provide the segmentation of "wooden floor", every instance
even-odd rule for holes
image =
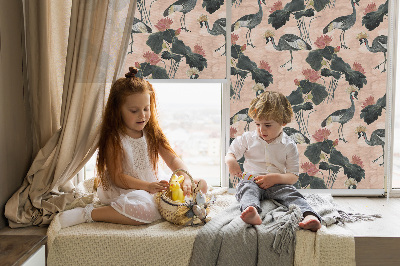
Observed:
[[[373,221],[361,221],[354,223],[347,223],[345,227],[352,231],[355,237],[356,253],[356,259],[357,265],[366,266],[393,265],[400,266],[400,198],[390,198],[389,200],[385,198],[347,197],[333,197],[336,203],[344,208],[350,209],[356,212],[366,214],[381,214],[383,218],[378,218]],[[17,229],[4,228],[0,230],[0,235],[46,235],[47,227],[29,227]]]

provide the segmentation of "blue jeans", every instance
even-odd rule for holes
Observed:
[[[241,211],[245,210],[248,206],[254,206],[260,214],[261,210],[259,201],[271,199],[275,200],[281,204],[288,207],[292,204],[298,205],[302,212],[304,217],[309,214],[316,216],[321,222],[321,217],[314,211],[305,199],[302,194],[298,192],[296,188],[292,185],[277,184],[269,188],[265,189],[260,188],[254,181],[241,180],[237,186],[236,193],[236,198],[239,202]]]

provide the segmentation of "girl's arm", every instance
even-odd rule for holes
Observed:
[[[186,166],[180,158],[167,149],[161,146],[160,145],[159,152],[159,153],[166,164],[172,171],[174,171],[178,169],[182,169],[188,171],[187,167]]]
[[[145,190],[151,193],[154,193],[165,190],[168,186],[168,181],[153,182],[149,182],[135,178],[131,176],[124,174],[122,170],[122,156],[123,155],[119,154],[115,157],[113,150],[114,145],[107,145],[106,155],[107,167],[111,179],[114,184],[119,187],[125,189],[132,189]]]
[[[182,169],[188,171],[188,168],[180,158],[167,149],[161,146],[160,145],[159,152],[159,153],[162,158],[166,164],[171,170],[172,171],[174,171],[178,169]],[[178,174],[184,175],[185,179],[182,185],[183,191],[185,195],[187,195],[191,193],[191,187],[192,185],[191,180],[186,174],[182,172],[178,172]]]

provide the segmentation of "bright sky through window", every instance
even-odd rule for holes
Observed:
[[[221,98],[222,84],[218,83],[153,83],[156,92],[160,123],[172,146],[188,167],[192,177],[205,179],[209,185],[220,186],[221,182],[220,174],[221,166]],[[169,168],[165,171],[169,173]]]

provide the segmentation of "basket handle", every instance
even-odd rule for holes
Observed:
[[[186,170],[182,169],[176,169],[172,174],[170,180],[171,181],[173,175],[174,175],[178,172],[182,172],[186,174],[190,177],[192,185],[192,196],[194,195],[195,183],[193,178]]]

